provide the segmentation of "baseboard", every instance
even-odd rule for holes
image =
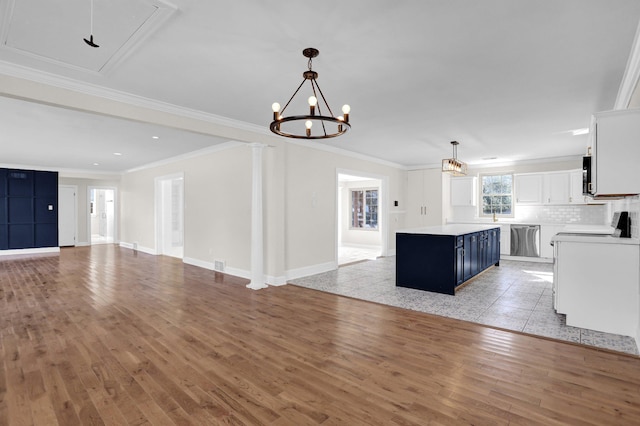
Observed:
[[[539,263],[553,263],[553,258],[536,257],[520,256],[500,255],[500,259],[518,261],[534,262]]]
[[[223,271],[216,270],[214,262],[210,262],[188,257],[183,257],[183,262],[187,264],[218,272],[224,273],[225,274],[247,279],[250,279],[250,271],[240,269],[231,267],[225,267],[225,270]]]
[[[34,248],[18,249],[0,250],[0,256],[9,256],[22,255],[45,254],[56,254],[60,253],[60,247],[44,247],[42,248]]]
[[[381,250],[381,246],[379,245],[373,245],[349,243],[344,243],[340,245],[341,247],[352,248],[357,248],[375,250]]]
[[[277,276],[265,275],[264,282],[270,286],[279,286],[286,285],[289,280],[325,272],[337,269],[337,265],[336,262],[330,262],[326,263],[287,271],[284,276]],[[216,271],[214,267],[214,262],[210,262],[197,259],[185,257],[183,258],[183,262],[191,265],[201,267],[205,269]],[[224,271],[217,271],[230,275],[251,280],[251,271],[230,267],[226,267]]]
[[[271,286],[282,286],[287,284],[287,280],[286,276],[267,276],[266,279],[266,283]]]
[[[308,276],[322,273],[334,270],[338,268],[338,265],[336,261],[324,263],[301,268],[294,269],[286,271],[286,277],[287,281]]]
[[[156,249],[153,249],[138,245],[136,249],[133,243],[130,243],[121,241],[120,243],[119,241],[119,246],[133,250],[135,250],[148,254],[155,255],[157,254],[155,250]]]
[[[89,242],[78,242],[74,245],[77,247],[89,246],[92,244]]]

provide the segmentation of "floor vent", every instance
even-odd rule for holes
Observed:
[[[215,271],[224,272],[225,268],[225,261],[221,260],[214,260],[214,269]]]

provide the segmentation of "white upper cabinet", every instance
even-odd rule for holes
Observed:
[[[543,174],[521,174],[519,175],[514,175],[515,191],[516,204],[542,204],[543,200]]]
[[[451,179],[451,206],[475,206],[477,202],[477,177],[455,177]]]
[[[640,108],[634,109],[611,111],[594,114],[591,129],[591,141],[593,150],[592,163],[592,195],[623,195],[640,194],[640,168],[637,161],[640,157]]]
[[[527,205],[552,205],[585,204],[591,201],[589,198],[582,195],[582,170],[576,170],[574,171],[564,171],[515,175],[515,184],[516,204]]]
[[[570,176],[569,172],[562,172],[544,173],[543,204],[570,204]]]
[[[570,200],[569,200],[571,204],[586,204],[589,198],[583,195],[583,175],[582,170],[576,170],[570,172]]]

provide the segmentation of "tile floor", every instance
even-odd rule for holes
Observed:
[[[293,280],[292,284],[365,300],[517,331],[630,353],[638,355],[638,350],[634,338],[567,326],[565,316],[554,312],[552,301],[552,264],[502,260],[499,267],[490,268],[452,296],[395,286],[395,256],[343,266],[333,271]]]

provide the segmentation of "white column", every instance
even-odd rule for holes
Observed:
[[[251,282],[246,286],[251,289],[257,290],[268,287],[264,281],[264,265],[263,226],[263,211],[262,204],[263,200],[262,187],[262,158],[263,150],[267,145],[253,142],[250,146],[252,150],[252,179],[251,242]]]

